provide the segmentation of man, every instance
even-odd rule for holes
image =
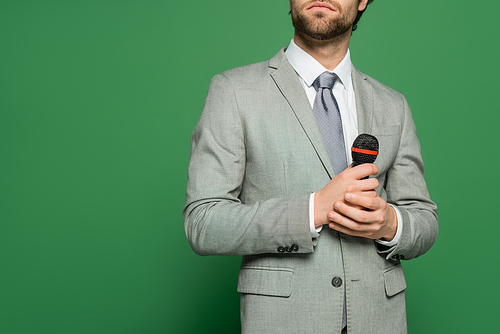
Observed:
[[[187,237],[196,253],[203,255],[243,255],[238,284],[241,295],[241,319],[243,333],[406,333],[405,292],[406,285],[400,260],[414,258],[426,252],[434,242],[438,234],[437,209],[428,194],[423,174],[423,164],[415,128],[408,105],[404,96],[356,70],[351,63],[348,47],[353,28],[368,4],[368,0],[331,0],[320,2],[305,0],[290,0],[290,7],[295,33],[290,45],[268,61],[230,70],[215,76],[212,80],[204,109],[192,136],[192,146],[188,177],[186,205],[183,214]],[[349,151],[354,139],[359,133],[370,133],[379,139],[380,152],[375,163],[351,167]]]

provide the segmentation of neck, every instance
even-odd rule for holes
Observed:
[[[318,40],[304,34],[296,30],[294,36],[294,43],[309,54],[328,70],[334,70],[343,59],[347,52],[350,40],[351,30],[342,35],[329,40]]]

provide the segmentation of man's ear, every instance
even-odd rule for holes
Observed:
[[[358,11],[362,11],[366,9],[368,2],[368,0],[360,0],[358,7]]]

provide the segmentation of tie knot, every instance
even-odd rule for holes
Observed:
[[[338,78],[338,77],[335,73],[331,73],[331,72],[326,71],[317,77],[313,83],[314,88],[317,90],[320,88],[327,88],[331,90],[333,87],[335,82]]]

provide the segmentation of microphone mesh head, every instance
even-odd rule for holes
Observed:
[[[354,141],[352,146],[355,148],[372,151],[377,151],[378,153],[379,148],[379,144],[377,138],[369,134],[360,134]],[[364,163],[373,163],[376,159],[377,155],[356,152],[352,151],[353,166],[355,166]]]

